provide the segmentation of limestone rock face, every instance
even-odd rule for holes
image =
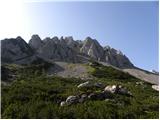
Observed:
[[[93,39],[89,37],[87,37],[84,42],[82,48],[81,47],[80,52],[90,56],[92,58],[96,60],[102,60],[103,59],[104,51],[102,47],[97,41],[98,40]]]
[[[33,51],[30,47],[21,37],[16,37],[18,38],[14,38],[1,40],[1,55],[2,63],[9,63],[14,62],[19,60],[33,55]]]
[[[79,41],[74,41],[72,36],[68,36],[70,37],[65,37],[64,42],[68,47],[72,49],[76,52],[79,53],[80,51],[80,49],[81,45],[77,42]]]
[[[29,46],[34,49],[36,50],[40,48],[43,44],[42,40],[41,39],[38,35],[32,35],[32,36],[29,42]]]
[[[108,46],[106,47],[104,47],[105,57],[105,62],[106,62],[114,66],[121,68],[128,68],[135,67],[133,65],[128,58],[124,55],[123,54],[121,51],[117,51],[117,50]]]
[[[75,62],[76,60],[76,53],[73,51],[75,50],[73,50],[64,43],[65,41],[61,39],[62,40],[58,40],[58,38],[54,37],[56,38],[49,39],[51,38],[47,38],[44,40],[44,44],[37,52],[41,57],[51,59],[56,61],[60,61]]]

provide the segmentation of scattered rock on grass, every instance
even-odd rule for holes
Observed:
[[[66,104],[65,100],[64,102],[63,100],[60,104],[60,106],[65,106]]]
[[[157,85],[152,85],[152,88],[157,91],[159,91],[159,86]]]
[[[112,85],[110,85],[108,86],[106,86],[104,90],[106,92],[115,93],[117,88],[116,87],[118,86],[114,85],[111,86]]]
[[[79,88],[87,87],[91,87],[92,85],[93,84],[89,81],[82,83],[77,86]]]
[[[79,102],[78,101],[78,97],[76,96],[70,96],[66,99],[66,103],[69,105],[75,103]]]
[[[120,85],[111,85],[113,86],[110,85],[108,86],[106,86],[104,90],[106,92],[115,93],[119,94],[128,95],[132,96],[132,93],[125,88]]]

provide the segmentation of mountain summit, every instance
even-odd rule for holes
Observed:
[[[37,56],[43,59],[48,59],[54,61],[61,61],[77,63],[82,63],[86,62],[90,60],[93,60],[106,63],[120,68],[131,68],[135,66],[130,62],[130,61],[122,52],[118,51],[115,49],[108,46],[109,47],[103,47],[99,44],[97,40],[90,37],[88,37],[83,41],[78,40],[74,40],[72,36],[66,37],[65,38],[61,37],[60,39],[57,37],[50,38],[48,37],[42,40],[41,39],[38,35],[32,35],[32,36],[28,44],[20,37],[8,39],[5,39],[1,41],[2,51],[2,63],[18,63],[16,62],[24,60],[22,61],[24,62],[17,62],[20,63],[26,64],[24,59],[26,59],[29,57]]]

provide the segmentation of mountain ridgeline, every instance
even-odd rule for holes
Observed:
[[[99,44],[97,40],[87,37],[84,41],[78,40],[74,40],[71,36],[63,38],[62,36],[60,39],[57,37],[50,38],[48,37],[42,40],[41,39],[38,35],[32,35],[32,36],[28,44],[20,37],[8,39],[1,40],[1,52],[2,64],[5,63],[26,64],[30,64],[36,61],[41,60],[61,61],[75,63],[85,63],[91,60],[107,63],[107,64],[112,65],[119,68],[134,68],[134,66],[130,61],[122,52],[108,46],[103,47]]]

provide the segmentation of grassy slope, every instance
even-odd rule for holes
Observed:
[[[98,78],[93,81],[98,81],[103,83],[107,85],[120,84],[126,87],[133,93],[133,97],[129,97],[122,95],[113,95],[114,101],[93,101],[89,100],[85,102],[63,107],[60,107],[60,101],[64,100],[70,95],[76,95],[81,93],[86,92],[86,90],[78,90],[77,85],[83,82],[79,79],[71,78],[49,77],[45,75],[45,70],[42,70],[43,66],[38,66],[26,67],[22,69],[21,67],[17,70],[18,74],[17,80],[9,86],[2,86],[2,118],[158,118],[158,109],[159,107],[158,92],[152,90],[151,85],[146,83],[145,82],[143,86],[139,85],[137,87],[135,82],[139,80],[129,75],[122,72],[116,70],[110,67],[105,67],[100,65],[95,67],[91,70],[91,74]],[[88,89],[87,91],[100,91],[97,89]],[[12,69],[17,69],[16,65],[9,68]]]

